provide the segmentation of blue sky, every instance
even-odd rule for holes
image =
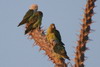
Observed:
[[[76,46],[76,42],[78,39],[77,34],[79,34],[80,27],[80,23],[81,23],[80,19],[82,19],[83,9],[86,2],[86,0],[76,0],[78,1],[72,0],[15,0],[0,0],[0,67],[32,67],[36,66],[37,67],[52,67],[55,65],[50,61],[49,61],[47,56],[44,55],[44,51],[40,51],[39,53],[39,47],[37,46],[32,47],[34,41],[29,39],[27,35],[24,35],[24,30],[25,30],[24,26],[18,27],[17,26],[22,19],[24,15],[27,11],[29,6],[32,4],[38,4],[39,6],[39,10],[41,10],[44,14],[43,21],[42,25],[45,30],[51,23],[55,23],[57,28],[60,32],[62,37],[63,42],[66,44],[66,49],[71,59],[75,58],[74,57],[75,48],[74,47]],[[99,20],[100,14],[100,0],[98,0],[96,3],[95,13],[96,13],[93,18],[94,23],[91,26],[91,28],[95,30],[95,32],[93,32],[89,35],[91,40],[93,41],[88,42],[87,46],[89,49],[90,50],[86,51],[86,58],[87,56],[85,63],[86,67],[91,67],[99,66],[99,60],[98,60],[100,57],[100,44],[99,46],[100,42],[100,25],[100,18]],[[70,61],[74,64],[72,59],[72,61]]]

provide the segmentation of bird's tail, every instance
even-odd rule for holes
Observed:
[[[27,28],[25,31],[25,35],[31,31],[32,29],[31,28]]]
[[[63,46],[66,45],[62,42],[61,43]]]
[[[66,57],[69,61],[71,59],[66,55],[65,59]]]
[[[67,59],[70,60],[70,59],[67,55],[63,55],[62,57]]]
[[[17,27],[18,27],[28,22],[28,21],[24,19],[25,20],[23,20],[19,23]]]
[[[70,59],[67,54],[66,52],[62,54],[63,58],[67,58],[66,59],[70,60]]]

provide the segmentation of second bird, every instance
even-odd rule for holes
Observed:
[[[32,17],[31,17],[29,21],[31,21],[28,23],[30,23],[27,28],[26,27],[25,34],[26,34],[33,30],[37,28],[39,29],[42,23],[42,21],[43,13],[41,11],[37,11],[37,13],[36,11]]]
[[[47,38],[47,39],[51,44],[54,44],[53,49],[53,51],[57,54],[59,54],[60,58],[67,58],[69,61],[70,59],[67,55],[67,53],[64,46],[63,42],[61,41],[61,37],[60,32],[56,29],[55,24],[51,24],[47,31],[47,36],[46,34]],[[54,42],[55,43],[53,43],[53,42]]]

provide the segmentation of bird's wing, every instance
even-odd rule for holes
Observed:
[[[54,52],[60,55],[64,58],[67,58],[69,61],[70,59],[67,55],[67,53],[64,46],[59,44],[60,45],[55,45],[53,49],[54,49]]]
[[[64,49],[65,49],[62,45],[58,44],[60,45],[55,45],[53,49],[54,49],[55,52],[59,54],[64,53]]]
[[[38,16],[34,16],[30,19],[29,24],[30,25],[26,28],[25,33],[26,34],[32,30],[35,29],[34,25],[38,20]]]
[[[30,26],[35,24],[36,23],[37,25],[38,21],[41,21],[42,20],[42,16],[44,15],[40,14],[43,12],[40,13],[40,11],[36,11],[38,12],[35,12],[33,16],[31,16],[29,20],[29,24]]]
[[[26,19],[32,16],[34,12],[33,10],[28,10],[23,18],[24,19]]]
[[[62,41],[60,33],[58,30],[55,30],[55,36],[56,36],[60,43],[60,44],[65,45]]]
[[[34,13],[33,10],[28,10],[24,17],[23,16],[23,20],[19,23],[18,27],[19,26],[23,24],[28,23],[28,20],[33,14]]]
[[[38,17],[39,16],[36,15],[32,16],[29,20],[29,24],[31,25],[35,24],[38,20]]]
[[[57,30],[54,31],[56,37],[57,37],[60,42],[61,40],[61,36],[59,31]]]

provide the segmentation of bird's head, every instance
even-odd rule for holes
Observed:
[[[49,33],[53,33],[55,29],[53,28],[55,28],[55,24],[50,24],[50,25],[47,31]]]
[[[39,15],[41,15],[43,18],[43,13],[40,11],[38,11]]]
[[[49,26],[53,29],[56,29],[55,24],[53,23]]]
[[[29,9],[34,10],[38,10],[38,5],[36,4],[32,4],[29,8]]]
[[[43,13],[41,11],[37,11],[35,14],[35,15],[39,15],[39,16],[43,17]]]

